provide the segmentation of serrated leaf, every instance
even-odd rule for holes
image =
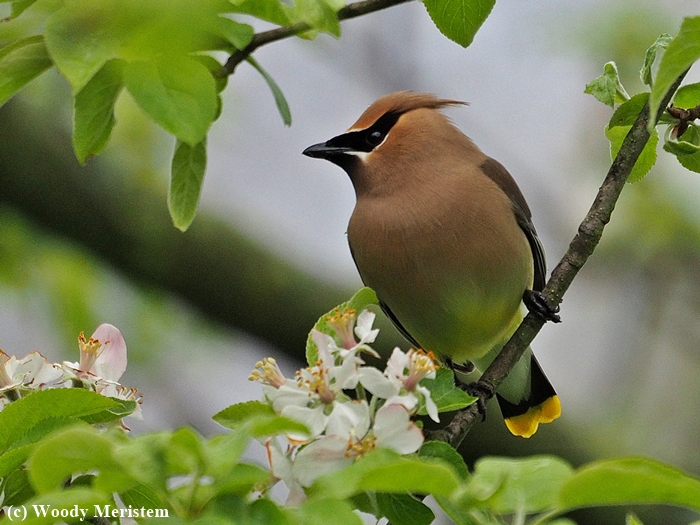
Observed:
[[[105,64],[75,96],[74,107],[74,119],[73,142],[74,149],[79,162],[84,163],[89,156],[98,154],[102,151],[108,142],[115,123],[114,108],[117,99],[124,85],[123,76],[124,63],[117,60],[111,60]]]
[[[554,456],[533,456],[526,458],[518,459],[489,457],[478,460],[471,478],[464,491],[459,497],[459,501],[467,507],[471,505],[489,509],[497,514],[509,514],[517,512],[537,512],[554,508],[560,488],[573,477],[573,469],[569,464]]]
[[[22,438],[24,434],[44,419],[68,417],[81,418],[120,406],[114,400],[83,389],[51,389],[36,391],[6,406],[0,413],[0,451],[4,452],[16,442]]]
[[[53,63],[48,53],[42,36],[33,36],[12,43],[0,48],[0,107],[26,84],[51,67]]]
[[[639,457],[630,457],[598,461],[578,469],[573,477],[564,484],[559,494],[558,509],[562,511],[576,508],[601,505],[656,504],[674,505],[700,511],[700,480],[676,468],[651,459]]]
[[[652,67],[660,50],[666,49],[672,38],[669,34],[664,33],[658,37],[656,41],[647,49],[643,66],[640,72],[640,78],[645,85],[652,86]]]
[[[358,314],[371,305],[378,305],[378,300],[375,292],[370,287],[364,287],[359,290],[347,301],[342,303],[319,318],[315,324],[314,329],[331,336],[337,335],[327,319],[330,316],[337,310],[342,312],[347,309],[354,310]],[[306,356],[307,362],[311,367],[318,361],[318,350],[317,346],[313,340],[310,332],[307,338],[306,349]]]
[[[249,56],[247,60],[262,76],[268,85],[272,93],[278,110],[286,126],[291,126],[292,121],[291,112],[285,97],[281,90],[274,80],[259,64],[256,60]]]
[[[452,370],[444,366],[437,370],[435,379],[424,379],[421,384],[430,390],[432,399],[436,404],[439,412],[448,412],[460,409],[472,404],[478,399],[470,395],[455,385],[454,374]]]
[[[632,183],[639,181],[649,172],[656,162],[657,154],[656,150],[659,140],[658,132],[654,129],[651,133],[649,139],[636,162],[626,182]],[[605,134],[610,141],[611,157],[614,160],[620,149],[623,141],[630,130],[632,126],[618,126],[610,129],[606,127]]]
[[[632,126],[637,119],[649,97],[649,92],[644,92],[636,95],[620,105],[613,114],[608,124],[608,129],[609,129],[619,126]]]
[[[619,75],[615,62],[607,62],[604,67],[604,73],[600,76],[588,83],[584,89],[584,93],[592,95],[601,102],[613,108],[616,103],[621,103],[629,100],[629,96],[620,82]]]
[[[673,101],[674,105],[681,108],[688,109],[700,105],[700,83],[695,83],[681,86],[674,96]]]
[[[409,494],[397,494],[377,493],[376,497],[378,508],[382,515],[387,518],[392,525],[430,525],[436,519],[433,511],[422,502]]]
[[[206,145],[205,140],[193,147],[184,142],[177,141],[171,168],[171,177],[167,200],[169,212],[174,226],[183,232],[187,230],[194,219],[199,201],[206,165]]]
[[[678,33],[669,44],[661,60],[655,81],[650,96],[650,130],[656,123],[656,116],[663,98],[676,79],[696,61],[700,58],[700,16],[685,18]]]
[[[192,147],[196,146],[204,140],[210,126],[217,114],[218,102],[215,82],[211,74],[203,64],[191,58],[179,56],[149,61],[136,61],[127,64],[124,74],[127,89],[142,109],[161,127]]]
[[[464,47],[468,47],[473,40],[478,30],[492,11],[496,0],[422,0],[429,15],[442,34],[451,40]]]

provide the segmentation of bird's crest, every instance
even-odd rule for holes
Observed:
[[[408,91],[399,91],[380,98],[370,105],[355,123],[350,127],[348,131],[359,130],[364,129],[370,126],[382,116],[389,113],[393,113],[400,115],[409,111],[421,108],[436,109],[452,105],[467,105],[468,103],[460,101],[445,99],[441,99],[431,94],[427,94]]]

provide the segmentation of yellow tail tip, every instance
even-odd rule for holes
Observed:
[[[512,434],[526,438],[531,437],[537,430],[540,423],[549,423],[561,416],[561,404],[556,394],[539,405],[529,408],[527,412],[520,415],[505,419],[505,423],[507,427]]]

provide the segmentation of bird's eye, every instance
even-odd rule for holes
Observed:
[[[384,140],[385,134],[378,130],[370,132],[366,137],[366,141],[369,146],[374,147],[378,145]]]

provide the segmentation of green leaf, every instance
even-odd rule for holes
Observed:
[[[678,33],[669,44],[661,60],[654,85],[650,97],[650,128],[656,124],[656,116],[663,98],[675,80],[695,62],[700,58],[700,16],[690,18],[685,18]]]
[[[12,0],[12,9],[11,16],[13,19],[17,17],[28,8],[38,0]]]
[[[564,512],[575,508],[604,505],[653,504],[674,505],[700,511],[700,480],[676,468],[651,459],[639,457],[630,457],[598,461],[578,469],[573,477],[564,484],[559,494],[558,510]]]
[[[137,61],[128,63],[125,69],[125,82],[128,90],[139,105],[155,122],[182,141],[193,147],[204,141],[208,130],[217,113],[218,103],[215,81],[205,66],[191,57],[165,57],[155,61]]]
[[[435,516],[432,510],[423,503],[409,494],[396,494],[378,493],[376,496],[379,512],[393,525],[430,525],[435,520]]]
[[[636,515],[632,513],[627,513],[625,521],[625,525],[643,525],[643,524]]]
[[[127,35],[126,25],[123,32],[118,31],[123,25],[109,18],[99,2],[91,4],[85,1],[68,2],[50,17],[46,25],[45,35],[47,48],[61,74],[67,78],[72,87],[74,93],[78,93],[88,82],[109,60],[118,56],[119,49]]]
[[[660,50],[666,49],[672,38],[669,34],[664,33],[658,37],[656,41],[647,49],[643,66],[640,72],[640,78],[645,85],[652,86],[652,67]]]
[[[674,127],[673,125],[669,126],[669,132],[663,146],[663,149],[668,152],[679,157],[684,156],[691,156],[700,152],[700,132],[695,124],[690,124],[684,134],[676,140],[671,140],[669,136],[671,131]]]
[[[292,122],[291,112],[285,97],[281,90],[274,80],[259,64],[256,60],[249,56],[247,60],[263,77],[272,92],[276,105],[285,125],[290,126]]]
[[[242,50],[252,41],[254,34],[254,29],[251,25],[238,22],[229,18],[219,17],[218,34],[225,40],[233,45],[237,50]]]
[[[336,337],[337,335],[335,331],[328,321],[328,317],[339,311],[342,312],[347,309],[353,310],[358,314],[371,305],[378,305],[378,300],[375,292],[370,287],[363,287],[354,294],[352,298],[336,307],[319,318],[315,324],[314,329],[331,336]],[[318,359],[318,348],[313,340],[310,332],[307,338],[306,349],[306,355],[307,363],[311,366],[315,365]]]
[[[214,415],[213,419],[223,426],[234,430],[245,426],[250,430],[252,437],[259,437],[287,432],[308,435],[308,430],[303,424],[291,419],[277,415],[269,405],[256,401],[251,401],[230,406]]]
[[[232,11],[251,15],[257,18],[279,25],[287,25],[292,22],[285,7],[279,0],[229,0],[233,6]]]
[[[133,508],[160,509],[165,508],[165,503],[154,490],[147,486],[139,483],[134,487],[119,493],[120,498],[127,508],[130,504]]]
[[[659,141],[659,137],[657,131],[653,130],[648,141],[636,162],[627,180],[630,183],[636,182],[642,179],[650,170],[655,164],[657,157],[656,149]],[[606,127],[605,134],[610,141],[611,157],[614,160],[618,153],[624,139],[630,130],[632,126],[617,126],[611,129]]]
[[[294,6],[294,14],[296,19],[307,23],[313,29],[319,31],[326,32],[338,38],[341,32],[340,25],[336,11],[326,0],[296,0]]]
[[[193,147],[184,142],[178,141],[175,150],[172,162],[171,177],[167,200],[170,215],[176,228],[183,232],[189,228],[194,218],[200,197],[206,165],[206,145],[205,140]]]
[[[53,62],[49,56],[42,36],[32,36],[12,43],[0,48],[0,107],[25,85],[52,66]]]
[[[271,477],[271,473],[267,470],[259,466],[243,463],[241,463],[234,466],[225,480],[218,480],[215,486],[217,494],[232,494],[245,495],[253,491],[256,485],[269,481]]]
[[[468,468],[462,456],[452,447],[446,443],[439,441],[425,441],[418,452],[419,457],[439,459],[451,465],[460,479],[467,480],[470,476]]]
[[[62,488],[65,482],[72,474],[93,471],[100,471],[94,484],[108,492],[128,489],[133,484],[111,453],[115,445],[111,440],[92,428],[71,428],[55,434],[37,445],[30,459],[30,477],[32,484],[38,493],[45,493]]]
[[[496,0],[422,0],[433,22],[443,35],[465,48],[470,45],[479,29],[491,12]]]
[[[604,67],[604,73],[587,84],[585,88],[584,93],[592,95],[601,102],[613,108],[616,103],[621,103],[629,100],[629,96],[620,82],[617,67],[615,62],[607,62]]]
[[[460,409],[470,405],[476,401],[476,397],[471,396],[455,385],[454,372],[445,366],[437,370],[435,379],[424,379],[421,384],[430,390],[432,399],[436,404],[439,412],[448,412]],[[427,413],[424,408],[419,412],[423,414]]]
[[[459,486],[458,477],[450,466],[438,460],[413,456],[402,456],[388,449],[376,449],[347,467],[336,472],[320,477],[307,492],[310,496],[317,499],[327,497],[345,499],[362,492],[409,493],[418,493],[440,495],[449,495]]]
[[[485,507],[496,513],[507,514],[518,512],[538,512],[556,507],[559,490],[573,476],[573,470],[570,465],[557,457],[549,456],[533,456],[522,459],[498,458],[482,458],[476,462],[474,473],[459,498],[460,503],[467,507],[472,506]]]
[[[362,525],[362,521],[359,516],[355,514],[351,506],[345,501],[333,499],[322,499],[324,500],[308,501],[292,511],[297,518],[299,523],[306,525]]]
[[[620,105],[614,112],[608,124],[608,129],[609,129],[619,126],[626,126],[631,127],[637,119],[649,97],[649,92],[644,92],[636,95]]]
[[[674,96],[673,102],[675,106],[686,109],[692,108],[700,104],[700,83],[695,83],[681,86]]]
[[[0,490],[3,495],[3,507],[10,505],[17,505],[25,503],[28,499],[34,497],[35,493],[29,480],[29,472],[25,469],[17,469],[4,476],[0,486]]]
[[[65,418],[82,418],[121,406],[111,399],[83,389],[48,389],[34,392],[5,407],[0,414],[0,452],[4,452],[21,439],[29,431],[44,419]]]
[[[81,163],[85,163],[88,157],[100,153],[108,142],[115,123],[114,108],[117,99],[124,85],[123,78],[124,62],[117,60],[111,60],[105,64],[75,96],[74,109],[74,120],[73,143],[76,156]]]
[[[272,407],[265,403],[258,401],[249,401],[232,405],[222,410],[213,416],[212,419],[226,428],[234,429],[243,424],[252,418],[263,416],[268,417],[272,417],[276,415]]]

